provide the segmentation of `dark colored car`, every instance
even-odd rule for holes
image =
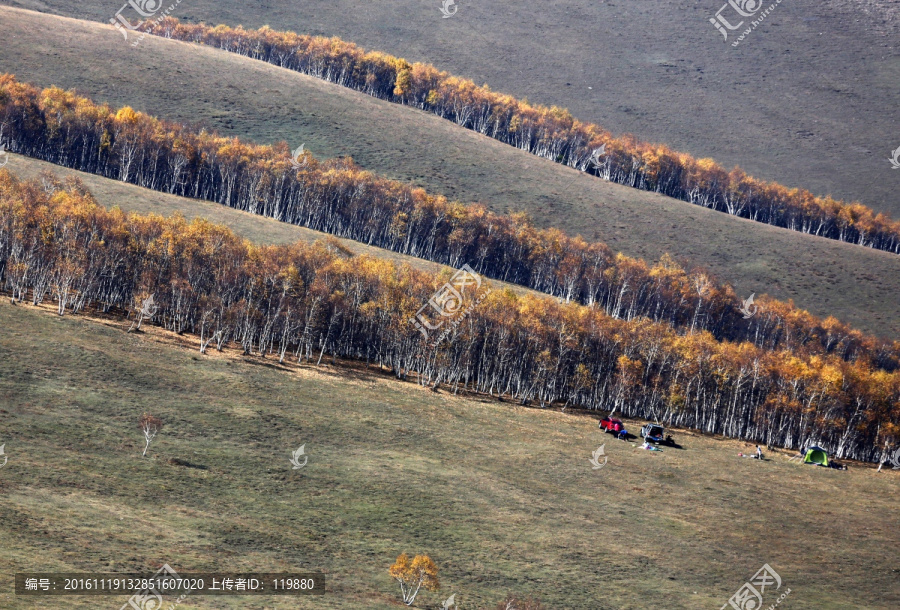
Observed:
[[[624,429],[624,425],[622,421],[618,419],[606,417],[600,420],[599,427],[605,431],[617,434]]]
[[[641,435],[645,440],[656,443],[664,442],[664,428],[661,426],[653,424],[649,424],[641,427]]]

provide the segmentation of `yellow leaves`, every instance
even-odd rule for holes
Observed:
[[[402,553],[389,569],[389,575],[400,583],[406,597],[406,588],[417,590],[420,585],[430,591],[435,591],[441,588],[437,577],[438,569],[433,560],[427,555],[417,555],[412,561],[406,553]]]
[[[568,109],[555,106],[552,106],[547,113],[556,120],[564,124],[569,127],[573,124],[575,119]]]
[[[638,359],[632,359],[625,355],[621,355],[617,360],[617,364],[620,374],[626,375],[631,378],[639,378],[643,372],[643,363]]]
[[[394,217],[391,224],[391,234],[398,239],[406,238],[410,220],[408,212],[398,212]]]
[[[677,383],[670,386],[666,399],[669,406],[672,410],[677,412],[685,406],[686,402],[686,398],[683,387]]]
[[[73,91],[67,91],[58,87],[54,86],[46,89],[42,92],[41,101],[41,107],[50,114],[69,112],[77,105],[77,99]]]
[[[684,269],[666,252],[660,259],[658,263],[651,268],[649,272],[650,277],[664,279],[674,288],[677,283],[681,287],[686,285],[688,277]]]
[[[393,92],[395,96],[406,96],[411,92],[412,86],[412,79],[410,69],[402,69],[397,72],[394,89]]]
[[[659,169],[659,156],[657,151],[650,150],[643,152],[642,157],[645,172],[651,177],[655,178]]]
[[[446,203],[442,206],[446,215],[447,220],[453,224],[458,226],[468,219],[471,210],[469,207],[457,201],[454,202]]]
[[[707,298],[714,289],[715,284],[712,279],[708,274],[702,272],[698,272],[693,275],[693,279],[692,283],[697,295],[703,298]]]
[[[398,557],[393,565],[389,569],[390,576],[398,580],[405,579],[410,574],[412,566],[409,556],[404,552]]]
[[[711,158],[702,158],[696,161],[697,167],[704,172],[711,173],[717,171],[721,169],[715,160]]]
[[[680,274],[684,272],[684,270],[678,262],[667,252],[661,256],[656,268],[664,269],[668,271],[673,271]]]
[[[822,358],[815,358],[810,361],[817,369],[817,374],[824,391],[836,394],[842,390],[844,379],[844,374],[840,367],[830,364],[821,364]]]
[[[592,386],[594,382],[594,378],[589,368],[583,363],[579,363],[576,367],[574,376],[573,377],[573,384],[577,391],[588,388]]]
[[[393,62],[396,73],[395,85],[393,91],[395,96],[406,96],[412,91],[412,65],[404,59],[400,58],[395,58]]]
[[[632,359],[625,355],[621,355],[617,360],[617,380],[621,385],[623,390],[627,391],[632,389],[637,390],[643,378],[644,367],[643,363],[638,359]]]
[[[115,121],[121,124],[131,126],[136,125],[143,115],[135,111],[130,106],[125,106],[118,110],[115,116]]]
[[[250,147],[236,138],[223,139],[218,148],[217,153],[221,158],[232,162],[249,161],[251,154]]]
[[[18,177],[7,169],[0,169],[0,203],[8,203],[21,188]]]

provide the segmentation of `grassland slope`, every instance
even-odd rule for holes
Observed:
[[[321,2],[250,4],[234,1],[193,0],[178,5],[171,14],[186,21],[262,27],[339,37],[413,61],[422,61],[531,102],[565,107],[582,120],[597,123],[616,134],[630,132],[642,140],[662,142],[698,157],[712,157],[727,167],[738,165],[757,177],[847,200],[857,200],[874,209],[900,218],[900,198],[895,197],[898,177],[892,174],[887,159],[900,142],[891,138],[900,116],[895,87],[900,77],[900,12],[891,0],[805,2],[800,0],[783,3],[736,49],[708,22],[724,1],[685,3],[674,0],[632,0],[628,1],[554,0],[536,3],[460,3],[453,18],[441,18],[441,1],[393,0],[374,3],[361,0]],[[102,2],[69,3],[62,0],[2,0],[6,4],[106,23],[118,8]]]
[[[394,105],[282,69],[207,48],[149,37],[136,48],[128,47],[111,27],[0,7],[0,35],[6,40],[0,68],[34,84],[73,87],[99,101],[131,106],[163,118],[190,123],[200,121],[227,133],[266,142],[289,140],[292,145],[302,142],[319,157],[350,155],[367,168],[386,175],[410,181],[463,201],[481,200],[496,211],[527,210],[538,226],[558,226],[569,233],[601,240],[623,253],[655,261],[666,251],[689,267],[701,265],[734,285],[739,294],[764,293],[790,300],[819,316],[833,315],[864,330],[892,338],[900,337],[900,262],[895,255],[785,231],[706,210],[679,201],[601,181],[527,154],[424,113]]]
[[[57,315],[0,301],[0,421],[9,462],[0,472],[0,602],[4,608],[33,607],[11,593],[13,572],[26,570],[123,571],[154,569],[165,561],[178,570],[325,570],[330,592],[320,599],[197,597],[183,604],[189,608],[395,608],[398,593],[386,570],[399,552],[428,552],[441,567],[442,592],[422,594],[417,607],[435,607],[452,592],[464,608],[491,608],[510,591],[537,594],[550,608],[574,610],[719,607],[765,562],[776,568],[790,592],[791,609],[897,608],[896,502],[900,480],[895,472],[853,466],[845,472],[799,465],[778,452],[762,463],[736,457],[747,445],[675,430],[683,449],[652,454],[599,433],[594,418],[431,391],[346,364],[299,367],[239,355],[238,350],[200,356],[192,340],[148,327],[143,334],[126,334],[127,322]],[[166,422],[145,460],[136,422],[146,410]],[[99,599],[113,607],[121,599],[68,597],[66,607],[95,608]],[[300,471],[291,470],[290,453],[304,442],[310,463]],[[609,462],[600,470],[591,469],[590,454],[604,442]]]

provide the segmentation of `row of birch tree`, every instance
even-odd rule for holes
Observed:
[[[131,215],[101,207],[76,179],[60,182],[50,176],[24,183],[0,169],[0,288],[15,301],[52,305],[61,316],[93,310],[111,315],[144,316],[143,324],[157,324],[171,331],[194,335],[202,351],[235,347],[246,354],[316,364],[325,359],[352,359],[391,369],[397,377],[456,392],[476,392],[533,405],[570,405],[611,411],[791,449],[815,443],[842,457],[878,461],[900,441],[900,372],[878,369],[867,357],[849,361],[834,354],[812,354],[717,339],[708,330],[678,328],[646,317],[614,318],[602,309],[496,287],[488,293],[486,279],[478,289],[485,295],[441,344],[429,340],[409,321],[451,275],[421,272],[389,260],[351,255],[331,238],[312,244],[260,246],[241,240],[227,228],[201,220]]]
[[[363,171],[349,159],[319,161],[307,152],[293,160],[286,144],[261,146],[160,120],[127,107],[115,110],[58,88],[39,90],[5,75],[0,77],[0,139],[13,151],[69,167],[168,193],[213,201],[238,209],[455,267],[468,264],[480,274],[552,295],[565,302],[578,302],[625,321],[644,318],[691,331],[708,331],[717,340],[750,341],[762,349],[788,349],[809,354],[834,354],[850,362],[864,356],[876,367],[892,371],[900,359],[900,343],[890,344],[866,335],[831,317],[822,320],[790,304],[763,297],[757,301],[758,313],[746,320],[734,291],[702,270],[687,271],[668,256],[653,265],[612,252],[607,246],[567,235],[556,229],[536,229],[523,214],[502,215],[490,212],[481,205],[466,205]]]
[[[528,152],[594,174],[609,181],[670,196],[722,212],[797,231],[900,254],[900,223],[859,203],[848,203],[814,195],[808,191],[755,179],[738,168],[728,171],[710,158],[697,159],[663,145],[640,141],[629,135],[614,137],[601,127],[575,119],[565,108],[537,106],[441,71],[429,64],[414,63],[377,51],[366,52],[354,44],[335,38],[317,37],[263,28],[257,30],[197,24],[183,24],[173,17],[146,23],[146,31],[164,37],[204,44],[287,68],[397,103],[414,106]],[[605,153],[596,164],[591,157],[604,145]]]

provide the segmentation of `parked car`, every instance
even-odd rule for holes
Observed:
[[[643,426],[640,431],[641,437],[648,441],[656,443],[664,442],[664,429],[662,426],[655,424],[648,424]]]
[[[605,431],[605,432],[617,434],[624,429],[624,425],[622,421],[618,419],[614,418],[607,417],[600,420],[599,427]]]

